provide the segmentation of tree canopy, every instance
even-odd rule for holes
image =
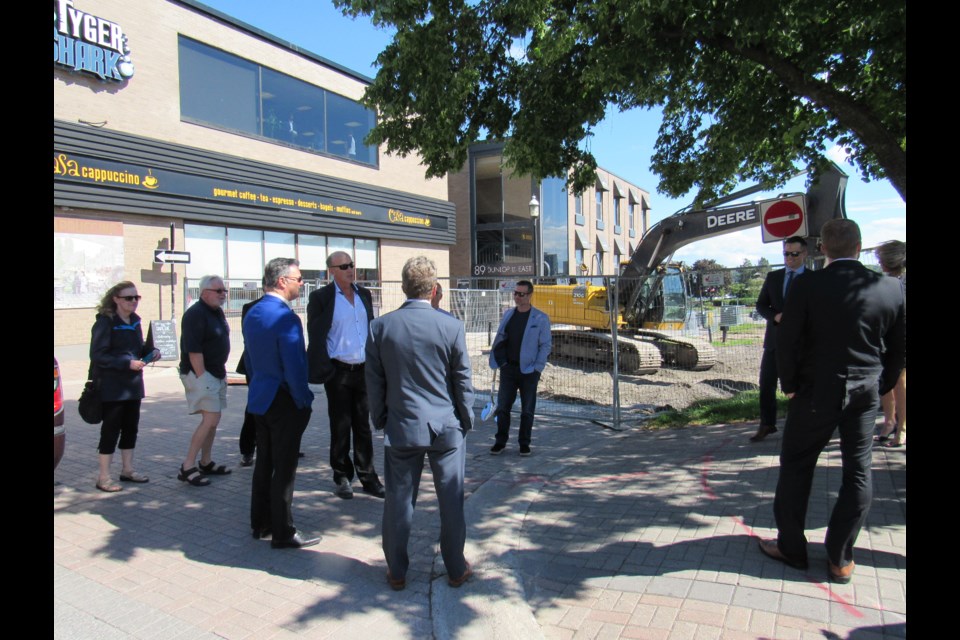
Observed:
[[[886,178],[906,200],[906,36],[904,0],[781,0],[777,2],[711,0],[333,0],[347,15],[368,15],[376,25],[396,27],[394,39],[377,58],[379,69],[364,101],[379,112],[379,121],[367,140],[400,155],[420,153],[430,177],[463,167],[469,145],[481,139],[505,139],[508,164],[518,171],[540,177],[572,173],[572,187],[578,192],[593,182],[596,161],[589,149],[589,133],[611,107],[622,110],[660,106],[664,113],[650,168],[660,176],[659,191],[677,198],[697,187],[697,205],[733,190],[739,182],[767,182],[777,186],[793,175],[798,164],[815,172],[823,165],[824,144],[838,143],[868,179]]]

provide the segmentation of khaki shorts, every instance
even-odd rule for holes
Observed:
[[[226,379],[218,379],[206,371],[198,379],[192,371],[187,374],[181,374],[180,378],[185,389],[189,414],[196,414],[202,411],[219,413],[227,407],[226,397],[227,393],[227,384]]]

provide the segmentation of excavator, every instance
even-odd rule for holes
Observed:
[[[563,360],[588,363],[608,367],[614,359],[614,340],[610,324],[611,316],[617,319],[616,355],[621,373],[648,376],[664,366],[700,371],[712,368],[717,362],[717,352],[708,341],[682,333],[688,318],[688,292],[682,266],[671,261],[675,250],[697,241],[761,225],[761,211],[769,211],[777,202],[800,202],[810,235],[816,235],[823,224],[830,219],[846,217],[844,198],[848,176],[833,162],[804,193],[787,193],[775,198],[731,205],[726,204],[768,189],[770,185],[755,185],[712,202],[701,209],[685,208],[650,227],[617,278],[603,277],[603,284],[539,285],[534,293],[536,306],[548,314],[553,326],[553,357]],[[609,312],[615,304],[616,314]]]

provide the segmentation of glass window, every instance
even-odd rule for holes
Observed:
[[[271,259],[278,257],[283,257],[292,258],[296,256],[295,239],[295,234],[291,232],[285,232],[263,231],[263,252],[264,264]]]
[[[379,279],[378,260],[378,241],[366,239],[358,239],[355,241],[356,261],[356,276],[358,280],[363,280],[367,281]]]
[[[264,266],[263,259],[263,233],[259,230],[229,228],[227,232],[227,244],[228,266],[227,271],[232,279],[253,279],[258,280],[262,279]]]
[[[346,252],[353,260],[356,263],[354,251],[354,244],[352,238],[335,237],[328,237],[328,256],[338,251]],[[329,273],[327,278],[330,278]]]
[[[322,280],[326,278],[326,238],[322,236],[298,234],[298,256],[301,272],[306,280]]]
[[[621,198],[615,196],[613,201],[614,207],[614,227],[621,227],[621,219],[620,210]]]
[[[328,138],[327,152],[369,164],[376,164],[376,148],[364,145],[363,140],[375,124],[373,112],[368,110],[358,103],[338,95],[327,92],[326,127]]]
[[[378,148],[362,143],[375,124],[375,113],[357,102],[284,74],[181,36],[179,50],[181,110],[182,118],[283,143],[319,153],[329,154],[375,166],[378,162]]]
[[[635,230],[635,204],[631,202],[628,205],[628,218],[629,230]]]
[[[224,250],[225,246],[225,228],[191,224],[184,224],[184,230],[186,251],[191,254],[191,262],[186,265],[186,276],[191,279],[198,278],[208,274],[226,275]]]
[[[258,133],[258,106],[257,89],[259,80],[256,65],[245,60],[181,37],[179,63],[181,114],[184,118],[217,124],[227,129],[252,134]]]
[[[543,180],[541,187],[542,206],[540,223],[541,229],[542,254],[545,265],[543,275],[550,276],[569,273],[568,250],[569,235],[568,230],[568,195],[564,179],[555,177]]]
[[[599,188],[596,192],[596,220],[602,223],[603,219],[603,192]]]

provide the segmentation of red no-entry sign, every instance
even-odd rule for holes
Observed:
[[[763,242],[770,242],[781,241],[786,238],[796,235],[807,236],[807,228],[805,210],[805,200],[803,194],[760,203],[760,215],[762,223]]]

